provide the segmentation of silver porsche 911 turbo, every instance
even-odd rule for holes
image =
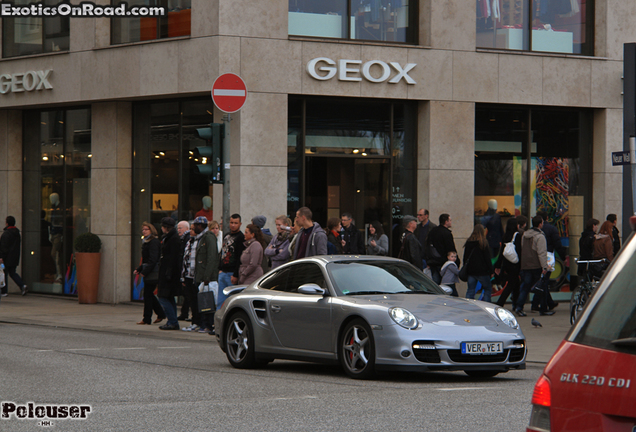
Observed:
[[[252,368],[279,359],[340,363],[351,378],[370,378],[375,371],[387,369],[413,371],[442,370],[462,370],[470,376],[491,377],[511,369],[525,369],[526,348],[525,337],[512,313],[493,304],[448,296],[443,289],[410,264],[398,259],[373,256],[313,256],[294,261],[271,271],[249,286],[232,286],[223,290],[227,298],[214,317],[217,341],[233,367]]]

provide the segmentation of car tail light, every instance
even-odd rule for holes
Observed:
[[[534,388],[532,399],[533,408],[532,409],[529,425],[527,431],[550,431],[550,418],[551,392],[550,383],[548,379],[544,374],[538,380]]]

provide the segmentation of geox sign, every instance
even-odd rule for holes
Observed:
[[[307,65],[307,72],[315,79],[325,81],[334,78],[337,73],[339,81],[362,81],[362,78],[373,83],[381,83],[387,81],[392,84],[398,83],[403,79],[409,84],[413,85],[417,83],[408,74],[417,64],[409,63],[404,67],[396,62],[391,62],[387,63],[380,60],[371,60],[364,63],[360,60],[341,59],[337,61],[324,57],[319,57],[309,61]],[[373,70],[373,74],[371,68],[376,66]],[[323,73],[319,75],[319,71]]]
[[[0,74],[0,94],[28,92],[53,89],[53,87],[49,81],[49,78],[53,70],[49,69],[44,71],[29,71],[24,73],[6,74]]]

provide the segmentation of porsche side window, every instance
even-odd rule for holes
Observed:
[[[266,289],[278,291],[287,291],[287,284],[290,272],[290,268],[286,268],[273,274],[260,283],[259,288]]]
[[[324,276],[319,266],[315,264],[308,263],[304,264],[300,264],[293,267],[288,282],[288,292],[297,292],[298,287],[304,284],[313,283],[326,290],[327,286]]]

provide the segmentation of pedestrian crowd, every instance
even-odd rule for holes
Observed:
[[[314,220],[310,208],[302,207],[296,212],[294,222],[284,214],[275,218],[276,233],[272,234],[265,226],[267,219],[262,215],[254,216],[241,232],[242,218],[238,213],[229,217],[229,231],[224,235],[218,222],[198,214],[192,222],[165,217],[161,221],[161,234],[149,221],[142,224],[141,264],[134,270],[134,274],[143,276],[144,317],[136,324],[147,325],[168,320],[159,329],[191,331],[214,334],[213,315],[225,300],[224,287],[251,284],[271,269],[276,268],[291,260],[326,254],[389,255],[389,241],[380,222],[374,221],[368,224],[366,235],[358,229],[350,212],[328,219],[326,229]],[[429,221],[429,210],[420,209],[415,216],[403,216],[402,225],[393,227],[393,256],[405,260],[424,272],[436,283],[447,287],[452,296],[458,296],[456,285],[460,280],[467,282],[466,298],[474,299],[480,293],[482,301],[491,302],[494,278],[503,288],[496,303],[502,307],[511,296],[513,313],[525,317],[524,307],[529,293],[534,294],[530,310],[551,316],[558,305],[552,298],[548,286],[555,253],[565,260],[566,252],[556,227],[549,223],[547,212],[540,211],[530,220],[521,215],[507,219],[504,230],[495,200],[489,200],[488,210],[465,242],[461,261],[454,241],[451,216],[446,212],[438,216],[439,225]],[[595,276],[599,276],[620,249],[620,240],[616,214],[609,214],[603,224],[593,218],[588,221],[579,241],[580,260],[605,260],[590,269]],[[4,270],[2,297],[6,295],[7,277],[11,278],[25,295],[28,289],[16,271],[20,255],[20,232],[15,225],[15,218],[8,216],[0,242],[0,264]],[[585,277],[590,267],[579,264],[579,275]],[[175,299],[184,296],[179,316]],[[181,328],[178,321],[189,321],[191,325]]]

